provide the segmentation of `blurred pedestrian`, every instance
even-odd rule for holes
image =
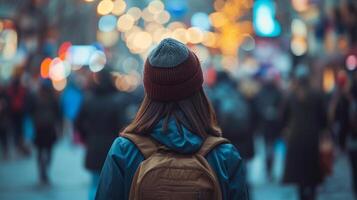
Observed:
[[[342,93],[337,104],[335,112],[335,117],[334,121],[338,124],[339,129],[338,130],[340,140],[341,150],[347,150],[351,166],[352,172],[352,186],[356,199],[357,197],[357,73],[354,71],[354,75],[350,89],[347,93]]]
[[[218,72],[216,83],[211,92],[211,96],[212,103],[216,111],[217,115],[217,119],[222,129],[224,136],[228,139],[235,145],[240,148],[239,149],[242,157],[246,160],[252,159],[254,155],[254,141],[253,134],[254,130],[252,110],[252,105],[238,89],[238,84],[225,72]]]
[[[25,88],[22,84],[20,78],[20,76],[15,76],[13,80],[8,89],[8,94],[10,105],[9,104],[9,109],[11,120],[12,132],[14,135],[14,142],[17,149],[21,154],[27,156],[31,153],[29,148],[25,143],[23,128],[23,122],[25,114],[26,93],[26,89]]]
[[[113,199],[137,199],[144,194],[146,199],[204,199],[209,200],[248,199],[243,161],[235,147],[225,139],[221,137],[221,131],[217,125],[213,109],[202,88],[203,77],[199,61],[195,54],[183,44],[173,39],[164,39],[150,54],[145,64],[144,77],[145,97],[135,119],[131,123],[124,131],[122,135],[115,140],[109,152],[101,173],[100,181],[96,196],[96,200]]]
[[[254,97],[254,101],[256,108],[258,121],[257,122],[259,125],[259,132],[263,134],[265,144],[266,162],[266,169],[269,180],[273,180],[272,171],[275,151],[275,145],[277,141],[280,137],[281,125],[281,111],[282,95],[274,79],[269,79],[264,82],[259,92],[255,98]]]
[[[35,132],[35,141],[34,143],[37,149],[37,157],[39,173],[39,179],[42,184],[49,184],[49,169],[52,157],[53,146],[55,142],[62,123],[62,116],[60,110],[59,104],[56,97],[50,81],[48,80],[42,80],[38,93],[34,98],[32,104],[31,108],[31,112],[34,124]]]
[[[95,199],[94,198],[95,193],[99,179],[100,172],[109,149],[114,140],[118,135],[120,130],[125,127],[123,126],[129,122],[126,111],[128,105],[130,101],[129,97],[123,93],[118,92],[113,83],[109,70],[105,69],[95,74],[92,90],[86,95],[78,116],[75,122],[75,127],[79,132],[80,136],[86,147],[85,166],[90,172],[92,177],[92,183],[90,189],[89,200]]]
[[[3,159],[7,159],[9,155],[8,156],[9,151],[9,147],[8,142],[9,144],[8,131],[9,111],[9,107],[8,105],[9,103],[6,92],[4,87],[0,85],[0,142],[2,153]]]
[[[316,186],[321,182],[322,176],[319,153],[319,135],[326,126],[326,115],[323,98],[321,94],[310,87],[308,76],[310,75],[306,66],[299,66],[295,72],[296,84],[290,97],[288,98],[286,108],[284,112],[284,117],[287,133],[287,152],[283,182],[297,184],[299,191],[299,196],[301,200],[314,200],[316,197]]]

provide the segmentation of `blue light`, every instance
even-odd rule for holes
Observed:
[[[187,0],[170,0],[165,2],[165,7],[169,12],[174,19],[179,19],[183,18],[186,13],[188,9],[187,2]]]
[[[191,19],[191,26],[194,26],[200,28],[202,30],[209,30],[211,25],[209,18],[209,17],[206,13],[200,12],[194,13]]]
[[[281,27],[279,23],[276,19],[275,16],[275,12],[276,14],[274,3],[270,0],[258,0],[254,3],[253,12],[253,24],[256,34],[257,35],[263,37],[275,37],[280,35],[281,31]]]
[[[116,26],[116,22],[117,20],[115,16],[113,15],[104,15],[106,16],[102,16],[99,20],[98,25],[99,30],[105,32],[109,32],[114,30]]]

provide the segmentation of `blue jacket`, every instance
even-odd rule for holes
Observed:
[[[96,196],[96,200],[127,200],[129,197],[129,193],[133,177],[140,163],[144,160],[143,156],[135,145],[129,140],[119,136],[112,145],[105,162],[102,170]],[[212,150],[206,157],[207,160],[216,173],[220,184],[223,197],[223,200],[244,200],[248,199],[248,194],[246,185],[245,168],[242,160],[236,148],[231,144],[221,144]],[[162,122],[158,123],[152,132],[151,137],[172,150],[185,154],[193,153],[199,150],[203,141],[200,137],[192,133],[182,126],[183,134],[178,134],[178,128],[175,122],[170,120],[167,133],[162,131]]]

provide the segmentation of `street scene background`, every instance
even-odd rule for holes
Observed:
[[[143,66],[150,51],[164,38],[173,38],[187,45],[199,58],[204,74],[204,88],[216,112],[223,134],[236,146],[245,162],[250,195],[252,200],[287,200],[310,199],[329,200],[356,200],[357,187],[357,2],[353,0],[136,0],[0,0],[0,199],[6,200],[29,199],[93,199],[101,167],[111,144],[125,126],[134,118],[144,94],[142,82]]]

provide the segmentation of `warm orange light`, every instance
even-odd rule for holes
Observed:
[[[67,83],[67,79],[65,77],[64,79],[58,80],[52,80],[52,84],[55,90],[60,91],[61,91],[66,87]]]
[[[67,53],[68,49],[73,45],[69,42],[65,42],[61,44],[58,50],[58,55],[61,60],[65,60]]]
[[[210,13],[209,17],[213,26],[217,28],[221,27],[227,23],[228,23],[228,19],[227,18],[224,14],[225,13],[219,12],[215,12],[211,14]]]
[[[188,39],[186,31],[186,29],[182,28],[178,28],[174,30],[172,34],[172,37],[185,44],[187,43]]]
[[[49,76],[49,71],[50,65],[52,61],[52,59],[50,58],[46,58],[42,61],[40,69],[40,73],[42,78],[48,78]]]
[[[215,33],[210,32],[206,32],[204,35],[204,37],[202,43],[204,45],[208,47],[212,47],[213,48],[217,47],[217,37]]]
[[[335,85],[334,73],[332,69],[328,69],[324,71],[323,76],[323,88],[325,92],[331,92],[333,89]]]
[[[187,34],[188,42],[195,44],[197,44],[201,42],[202,42],[203,38],[203,34],[201,30],[200,29],[195,27],[190,27],[192,28],[187,29]]]
[[[308,0],[292,0],[292,4],[295,10],[299,12],[302,12],[307,10],[309,6],[309,4]]]

